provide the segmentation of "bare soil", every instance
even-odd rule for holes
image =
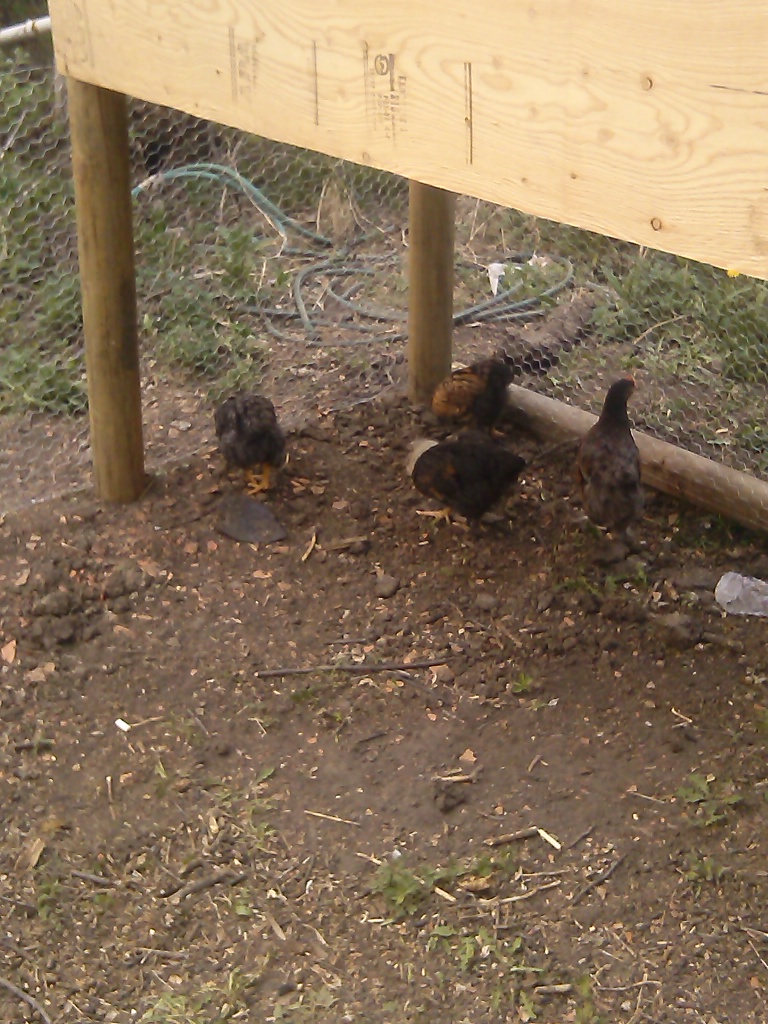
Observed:
[[[134,507],[108,507],[84,493],[9,515],[0,526],[0,807],[4,827],[0,858],[0,1020],[9,1021],[211,1022],[223,1020],[337,1022],[585,1022],[764,1023],[768,979],[767,620],[724,617],[711,594],[725,569],[768,575],[765,540],[651,494],[636,556],[603,565],[604,541],[580,519],[567,450],[533,463],[498,515],[474,528],[434,523],[401,469],[409,441],[434,427],[394,388],[375,402],[324,415],[290,435],[290,462],[266,500],[287,534],[271,545],[239,544],[219,532],[226,502],[241,486],[212,451],[158,477]],[[534,461],[543,446],[508,424],[509,444]]]

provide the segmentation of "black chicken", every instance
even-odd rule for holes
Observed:
[[[478,428],[490,431],[502,416],[507,405],[508,393],[507,389],[516,372],[513,362],[500,355],[482,359],[454,371],[436,386],[432,399],[432,411],[441,419],[470,423]]]
[[[214,418],[219,447],[228,464],[245,470],[248,493],[254,495],[269,488],[271,471],[284,465],[286,458],[286,440],[278,421],[273,403],[261,394],[242,392],[226,399],[216,408]]]
[[[428,497],[434,498],[466,518],[477,520],[500,499],[526,466],[524,459],[510,451],[497,441],[478,431],[467,431],[455,437],[439,442],[428,440],[417,441],[412,446],[405,466],[417,490]]]
[[[627,542],[629,526],[641,516],[644,504],[641,477],[639,451],[632,435],[626,403],[636,387],[632,377],[628,376],[613,383],[607,393],[599,419],[589,430],[580,443],[577,459],[577,470],[585,512],[591,521]]]

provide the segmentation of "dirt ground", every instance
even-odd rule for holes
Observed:
[[[240,484],[213,451],[155,479],[143,500],[130,507],[106,507],[84,494],[7,516],[0,527],[0,801],[4,835],[0,853],[0,1019],[10,1022],[159,1022],[270,1021],[486,1024],[506,1021],[733,1024],[765,1021],[768,980],[768,709],[768,620],[724,617],[713,600],[714,584],[725,569],[768,576],[768,548],[762,539],[651,493],[638,556],[604,565],[602,539],[580,520],[568,451],[533,463],[494,520],[469,529],[416,515],[431,504],[415,493],[402,468],[408,443],[432,426],[395,389],[376,402],[323,416],[290,436],[290,461],[266,501],[286,530],[284,540],[255,546],[230,540],[219,527]],[[508,424],[509,444],[533,460],[542,446]]]

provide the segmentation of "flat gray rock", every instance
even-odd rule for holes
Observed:
[[[226,498],[223,504],[222,516],[218,524],[219,531],[229,537],[240,542],[260,544],[267,544],[282,540],[286,537],[286,530],[268,506],[257,499],[244,495],[231,495]]]

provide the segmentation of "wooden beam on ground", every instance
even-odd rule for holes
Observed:
[[[755,529],[768,531],[768,483],[637,431],[633,431],[641,456],[643,481],[653,488]],[[532,432],[546,440],[556,442],[580,438],[598,418],[589,413],[514,385],[509,385],[510,405],[515,417]]]
[[[408,345],[409,395],[412,400],[421,404],[429,403],[436,384],[446,376],[451,369],[453,316],[455,197],[453,193],[411,180],[409,190],[409,334]]]
[[[123,503],[137,499],[145,488],[135,281],[126,100],[123,95],[69,78],[68,93],[76,206],[92,451],[96,489],[102,498]]]

